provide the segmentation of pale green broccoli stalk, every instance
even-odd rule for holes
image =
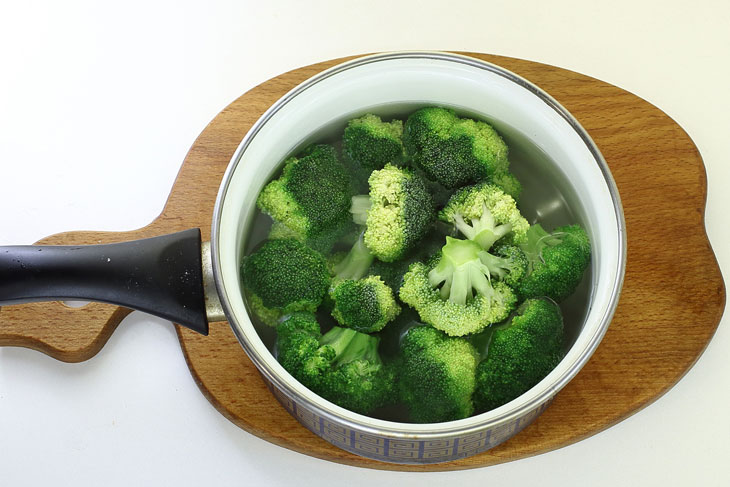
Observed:
[[[563,345],[564,338],[562,317],[559,306],[548,299],[528,299],[519,307],[515,316],[505,324],[495,327],[483,350],[478,350],[484,358],[479,364],[476,371],[476,389],[473,397],[477,412],[487,411],[505,404],[526,392],[551,372],[564,356]]]
[[[407,169],[387,164],[383,169],[373,171],[368,180],[370,190],[368,195],[355,196],[352,200],[351,210],[353,221],[366,227],[364,234],[364,243],[377,258],[385,262],[391,262],[400,259],[422,239],[433,222],[435,213],[432,198],[423,181]]]
[[[476,349],[464,338],[450,337],[430,326],[410,327],[402,342],[402,359],[399,364],[401,398],[408,407],[411,420],[418,423],[434,423],[460,419],[470,416],[474,410],[472,396],[475,386],[475,372],[478,360]]]
[[[456,229],[467,238],[476,242],[485,250],[489,250],[495,242],[501,239],[505,242],[518,244],[525,241],[529,223],[521,214],[514,199],[497,186],[490,184],[481,183],[463,188],[454,193],[445,206],[438,215],[440,220],[455,225]]]
[[[253,253],[244,259],[241,272],[244,286],[253,312],[264,322],[271,326],[276,326],[281,315],[297,311],[315,311],[322,301],[329,287],[330,279],[325,258],[316,251],[293,239],[280,239],[267,241]]]
[[[332,315],[341,325],[365,333],[373,333],[381,330],[400,313],[400,306],[396,303],[392,289],[388,286],[377,276],[369,276],[364,279],[337,281],[329,291],[329,295],[334,303]]]
[[[505,319],[516,304],[516,296],[511,287],[501,281],[491,279],[491,271],[484,261],[489,261],[488,253],[472,240],[462,240],[446,237],[447,243],[442,249],[440,255],[429,264],[418,262],[411,265],[408,272],[404,275],[399,294],[401,300],[415,309],[423,321],[452,336],[461,336],[481,331],[488,325]]]
[[[329,251],[338,238],[351,229],[351,224],[348,211],[353,193],[352,181],[345,168],[338,159],[334,147],[324,144],[317,144],[309,147],[296,157],[287,158],[281,177],[267,184],[258,196],[257,205],[262,212],[270,215],[277,224],[272,228],[271,238],[295,238],[320,251]]]
[[[570,225],[557,228],[551,233],[547,232],[537,223],[531,227],[527,233],[526,241],[520,245],[528,260],[528,265],[525,277],[517,284],[516,289],[522,299],[533,297],[546,296],[556,301],[560,302],[572,294],[582,279],[591,257],[591,247],[589,239],[585,231],[579,225]]]
[[[453,110],[439,107],[425,107],[411,114],[405,123],[403,139],[406,152],[414,166],[422,169],[429,179],[436,181],[448,188],[454,188],[481,181],[489,181],[509,171],[508,152],[507,145],[491,125],[484,122],[459,118]]]
[[[333,255],[332,260],[336,262],[330,265],[331,270],[335,278],[339,280],[357,280],[365,276],[374,259],[374,255],[365,244],[363,235],[361,235],[349,251],[341,259],[339,254]]]
[[[527,272],[528,262],[527,258],[524,253],[519,247],[511,245],[500,245],[489,252],[481,253],[480,258],[489,270],[491,276],[503,281],[508,285],[513,288],[520,282]]]
[[[372,201],[369,195],[358,195],[352,197],[351,200],[350,212],[354,223],[361,226],[367,226],[368,213],[372,206]]]
[[[342,407],[363,414],[368,414],[377,408],[394,402],[395,371],[389,366],[383,364],[378,352],[379,338],[350,329],[335,327],[325,334],[321,336],[320,326],[314,314],[301,312],[292,314],[277,327],[277,338],[275,352],[277,359],[287,371],[306,387],[326,399]]]
[[[405,152],[402,141],[403,122],[399,120],[394,120],[390,122],[384,122],[377,115],[367,114],[359,118],[350,120],[345,129],[343,139],[343,151],[349,161],[359,168],[369,173],[374,170],[381,169],[387,164],[401,165],[405,157]]]

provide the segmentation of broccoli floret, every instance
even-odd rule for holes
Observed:
[[[590,262],[591,248],[589,239],[585,231],[579,225],[570,225],[557,228],[551,233],[546,232],[538,223],[529,228],[526,242],[520,245],[528,260],[528,266],[526,275],[518,284],[516,288],[522,299],[533,297],[547,296],[556,301],[560,302],[572,294],[582,278],[585,270]]]
[[[336,251],[326,256],[326,260],[328,268],[329,273],[334,276],[336,273],[335,269],[342,263],[349,253],[345,251]]]
[[[420,423],[431,423],[448,421],[469,417],[473,412],[472,396],[475,386],[475,373],[478,357],[476,350],[466,339],[448,336],[442,332],[430,326],[421,326],[409,329],[402,343],[402,360],[399,365],[400,369],[400,390],[402,399],[409,409],[411,420]]]
[[[391,288],[376,274],[362,279],[368,271],[374,259],[373,255],[364,243],[362,235],[348,253],[343,257],[336,253],[331,259],[330,269],[333,275],[332,283],[328,295],[328,300],[332,307],[332,316],[342,325],[367,333],[378,331],[399,314],[400,308],[396,302]]]
[[[493,331],[486,350],[486,357],[478,364],[476,372],[476,389],[474,395],[474,400],[477,412],[487,411],[500,406],[516,398],[534,386],[556,367],[564,355],[563,348],[563,321],[559,306],[548,299],[528,299],[519,308],[516,315],[504,325],[497,326]]]
[[[282,239],[296,239],[302,241],[297,233],[284,224],[278,221],[274,220],[272,223],[267,239],[271,240]]]
[[[284,312],[279,309],[266,307],[263,303],[262,299],[257,295],[247,291],[248,303],[250,308],[254,315],[258,317],[263,323],[271,327],[276,327]]]
[[[328,371],[337,354],[333,346],[323,347],[320,344],[321,335],[320,326],[314,314],[307,312],[294,312],[276,328],[277,336],[275,350],[276,357],[280,364],[302,384],[315,391],[320,385],[323,375]]]
[[[518,202],[522,191],[522,186],[518,179],[510,172],[506,172],[497,175],[491,180],[492,184],[496,185],[517,202]]]
[[[326,346],[333,343],[338,343],[340,347],[335,347],[337,354],[329,373],[325,375],[320,394],[325,398],[349,410],[365,414],[385,405],[395,402],[396,373],[392,367],[383,363],[378,352],[379,338],[374,336],[339,327],[335,327],[322,337],[321,343]],[[346,341],[341,353],[339,351]]]
[[[381,169],[388,163],[398,165],[403,163],[405,153],[402,142],[403,122],[395,119],[391,122],[383,122],[380,117],[372,114],[367,114],[362,117],[349,121],[343,135],[343,151],[347,158],[357,167],[369,173],[374,170]]]
[[[350,279],[336,282],[329,292],[330,297],[334,303],[332,315],[341,325],[365,333],[371,333],[379,331],[400,313],[400,306],[396,303],[392,289],[388,286],[377,276],[370,276],[363,279],[355,280]]]
[[[293,314],[277,327],[276,355],[278,360],[286,370],[304,385],[324,398],[347,409],[366,415],[377,408],[394,401],[395,374],[393,369],[383,363],[378,353],[379,338],[346,328],[334,327],[323,336],[314,314],[301,312]]]
[[[281,315],[295,311],[315,311],[322,301],[329,287],[330,279],[325,258],[316,251],[293,239],[267,240],[260,248],[243,260],[241,273],[252,311],[268,324],[274,327]]]
[[[411,265],[408,272],[404,275],[399,294],[401,300],[415,309],[423,321],[452,336],[461,336],[481,331],[488,325],[505,319],[515,306],[516,296],[511,287],[501,281],[491,279],[491,271],[484,261],[489,261],[488,253],[472,240],[462,240],[446,237],[447,244],[443,247],[439,256],[428,264],[417,262]]]
[[[378,260],[374,260],[368,271],[368,275],[379,277],[386,285],[392,289],[397,290],[400,288],[403,276],[408,270],[410,264],[419,260],[418,257],[412,260],[409,258],[393,262],[387,263]]]
[[[267,184],[258,196],[257,205],[261,211],[271,216],[279,224],[272,229],[275,237],[293,237],[321,251],[328,251],[339,237],[349,230],[351,224],[348,211],[353,193],[352,182],[345,168],[338,159],[334,147],[324,144],[309,147],[296,157],[292,157],[287,160],[281,176]]]
[[[421,168],[430,179],[437,181],[447,188],[454,188],[468,184],[491,179],[508,172],[507,146],[497,132],[488,123],[466,119],[460,119],[453,110],[437,107],[425,107],[411,114],[405,123],[403,139],[407,154],[414,166]]]
[[[383,169],[374,171],[369,178],[369,195],[353,196],[350,210],[356,223],[366,226],[364,237],[364,243],[379,260],[390,262],[400,259],[422,239],[433,221],[435,214],[432,198],[423,181],[409,170],[388,164]]]
[[[445,222],[454,224],[456,228],[467,238],[476,242],[485,250],[489,250],[494,243],[501,239],[505,242],[520,243],[526,241],[526,234],[529,228],[529,223],[521,214],[514,199],[495,185],[482,183],[457,190],[439,214],[439,219]]]

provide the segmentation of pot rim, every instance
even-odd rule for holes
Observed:
[[[525,416],[547,402],[575,376],[593,354],[607,330],[617,306],[625,275],[626,253],[626,231],[623,211],[618,190],[606,162],[596,144],[576,119],[560,104],[543,90],[524,78],[497,65],[464,55],[434,51],[397,51],[359,57],[332,67],[317,74],[298,85],[275,102],[252,126],[243,138],[235,152],[224,174],[214,208],[211,232],[211,253],[214,278],[223,309],[238,340],[249,357],[270,384],[289,397],[300,397],[299,393],[293,390],[288,381],[294,381],[293,377],[285,378],[273,373],[248,343],[248,339],[235,322],[222,274],[219,243],[221,227],[221,212],[232,176],[241,160],[242,154],[267,121],[297,95],[312,86],[338,73],[367,64],[394,59],[425,59],[458,62],[499,75],[529,91],[565,120],[580,137],[598,165],[610,194],[617,223],[617,245],[618,253],[616,277],[606,309],[587,345],[570,367],[551,383],[550,387],[518,407],[504,411],[495,417],[478,420],[482,416],[494,413],[487,412],[461,420],[442,423],[418,424],[419,432],[407,431],[413,429],[414,424],[378,420],[346,410],[335,405],[329,407],[300,398],[322,418],[352,429],[397,439],[431,439],[466,435],[479,432],[485,429],[498,427]]]

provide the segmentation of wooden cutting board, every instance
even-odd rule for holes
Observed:
[[[625,282],[614,320],[596,353],[572,382],[560,392],[550,407],[529,427],[510,440],[483,454],[439,465],[401,466],[364,459],[338,449],[306,430],[277,403],[225,322],[212,324],[208,338],[177,326],[178,336],[189,367],[202,392],[221,413],[243,429],[273,443],[322,459],[369,468],[420,471],[453,470],[491,465],[538,454],[579,441],[613,425],[657,399],[685,374],[708,344],[720,320],[726,300],[723,280],[703,225],[707,181],[700,153],[686,133],[661,110],[620,88],[574,72],[534,62],[485,54],[468,54],[513,70],[550,93],[580,121],[600,148],[616,180],[625,211],[628,239],[628,257]],[[94,244],[148,237],[198,226],[208,240],[214,202],[224,170],[241,139],[258,117],[278,98],[299,83],[322,70],[345,60],[338,59],[294,70],[260,84],[225,108],[204,130],[189,151],[162,214],[148,226],[132,232],[74,232],[50,236],[39,244]],[[36,303],[5,307],[0,310],[0,345],[33,348],[65,362],[84,361],[97,353],[129,310],[106,304],[93,303],[76,309],[57,303]]]

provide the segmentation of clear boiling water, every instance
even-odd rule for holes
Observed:
[[[519,207],[523,215],[531,224],[539,222],[547,231],[562,225],[577,224],[587,228],[584,210],[569,180],[550,157],[517,129],[480,115],[456,109],[460,116],[483,120],[493,125],[503,138],[509,149],[510,171],[515,175],[522,185]],[[373,107],[362,113],[348,114],[332,122],[322,129],[311,134],[291,155],[295,154],[311,143],[330,143],[340,150],[342,134],[348,120],[369,113],[375,113],[385,120],[396,119],[405,120],[409,114],[424,105],[404,104]],[[589,307],[592,277],[590,265],[575,293],[560,304],[564,319],[566,349],[571,347],[580,332]],[[257,210],[248,229],[244,255],[249,254],[266,239],[271,227],[271,219]],[[275,330],[259,321],[250,313],[256,328],[262,340],[273,353],[276,335]],[[379,412],[376,417],[398,421],[406,421],[401,410],[397,409]],[[318,313],[324,331],[335,324],[333,319],[326,313]],[[433,232],[431,238],[443,239],[443,233]],[[418,317],[413,314],[407,314],[403,316]],[[277,172],[272,179],[279,177]]]

